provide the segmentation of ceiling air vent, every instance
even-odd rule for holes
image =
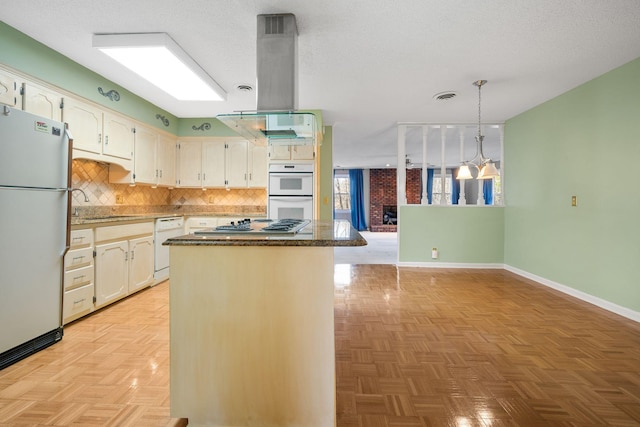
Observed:
[[[445,101],[453,98],[457,96],[456,92],[450,91],[446,91],[448,92],[442,92],[437,94],[433,96],[433,98],[439,101]]]
[[[284,15],[266,15],[265,18],[265,34],[284,34]]]

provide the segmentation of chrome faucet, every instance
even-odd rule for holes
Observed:
[[[79,191],[80,192],[84,195],[85,201],[86,202],[88,203],[90,201],[87,195],[82,189],[78,188],[71,188],[67,190],[71,193],[75,191]],[[79,210],[77,206],[76,206],[72,215],[75,216],[79,216]]]
[[[81,192],[84,195],[85,201],[86,202],[88,203],[90,201],[87,195],[86,194],[82,189],[78,188],[73,188],[69,189],[70,192],[77,191]]]

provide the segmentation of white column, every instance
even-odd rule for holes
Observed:
[[[444,124],[440,126],[441,132],[441,166],[440,170],[441,180],[441,194],[440,205],[446,205],[447,203],[445,192],[446,170],[445,150],[446,138],[446,132],[447,128]]]
[[[464,140],[465,126],[458,126],[459,133],[460,149],[460,160],[461,164],[465,160],[464,155]],[[465,188],[466,180],[460,180],[460,190],[458,204],[461,205],[466,205]]]
[[[406,168],[405,164],[406,150],[405,143],[406,125],[398,125],[397,160],[397,207],[399,212],[401,205],[407,205],[406,188]]]
[[[500,174],[500,178],[501,198],[500,205],[504,205],[505,197],[505,182],[504,178],[505,176],[504,169],[505,171],[504,154],[504,125],[499,125],[500,149],[500,168],[499,170]],[[495,197],[494,200],[495,202]]]
[[[428,126],[424,125],[422,128],[422,143],[423,147],[422,154],[422,190],[421,205],[428,205],[427,182],[428,178],[427,169],[427,150],[428,130]]]
[[[480,206],[484,206],[485,202],[483,191],[483,186],[484,180],[476,180],[478,187],[478,192],[477,205]]]

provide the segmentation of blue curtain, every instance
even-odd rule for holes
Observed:
[[[460,180],[457,180],[456,177],[458,170],[459,169],[453,169],[452,172],[452,181],[451,196],[452,204],[457,205],[460,194],[460,190],[461,184]]]
[[[349,170],[350,186],[351,214],[351,218],[352,226],[359,231],[363,231],[367,229],[364,206],[363,181],[363,171],[360,169]]]
[[[432,204],[433,183],[434,169],[427,168],[427,192],[428,204]]]
[[[487,179],[483,180],[483,194],[485,202],[485,205],[492,205],[493,203],[493,179]]]

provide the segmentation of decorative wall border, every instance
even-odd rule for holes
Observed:
[[[209,130],[211,129],[211,125],[209,122],[205,122],[198,126],[193,125],[192,128],[193,130],[197,130],[202,131]]]
[[[166,116],[160,114],[156,114],[156,119],[160,119],[165,127],[167,127],[171,124],[170,123],[169,119],[165,117]]]
[[[103,92],[105,91],[101,88],[103,87],[98,87],[98,92],[103,96],[108,98],[112,101],[118,102],[120,99],[120,94],[115,90],[110,90],[107,92]]]

